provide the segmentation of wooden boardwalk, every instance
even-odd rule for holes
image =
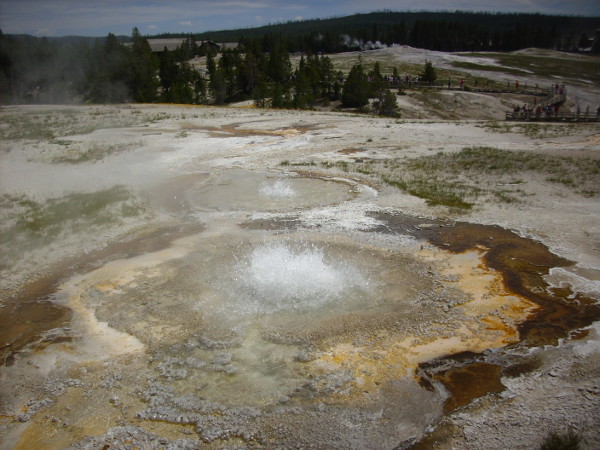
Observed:
[[[513,121],[559,122],[600,122],[600,114],[590,112],[586,113],[560,112],[546,112],[547,107],[563,104],[567,98],[567,92],[564,87],[560,90],[526,86],[518,88],[509,87],[505,88],[497,88],[470,86],[459,87],[456,83],[450,86],[444,83],[405,82],[404,80],[382,81],[391,88],[404,89],[427,89],[457,91],[497,94],[514,94],[531,96],[536,100],[532,103],[530,102],[525,104],[523,110],[506,112],[506,121]]]
[[[557,113],[547,114],[543,111],[541,114],[529,113],[521,111],[519,112],[506,112],[506,120],[511,121],[529,121],[552,122],[600,122],[600,116],[595,114],[570,113]]]
[[[600,114],[592,113],[588,111],[584,113],[580,112],[559,112],[550,107],[563,104],[566,100],[567,96],[565,90],[558,94],[554,91],[550,91],[549,95],[535,103],[526,105],[526,108],[516,111],[506,113],[506,121],[526,121],[549,122],[600,122]]]

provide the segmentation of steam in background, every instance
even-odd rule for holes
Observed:
[[[347,34],[344,34],[341,36],[342,40],[342,44],[350,49],[355,50],[359,50],[363,51],[370,50],[374,50],[379,49],[387,47],[379,41],[374,42],[370,41],[364,42],[363,40],[351,37]]]
[[[86,101],[92,88],[93,75],[99,60],[105,38],[61,38],[51,39],[20,35],[16,36],[8,36],[0,34],[0,102],[4,104],[74,104]],[[107,84],[104,88],[111,92],[118,92],[118,95],[111,95],[115,100],[128,101],[127,87],[120,80],[106,80]],[[105,64],[111,65],[111,61],[101,58]]]

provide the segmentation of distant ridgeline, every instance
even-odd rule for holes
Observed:
[[[600,29],[600,17],[561,16],[537,14],[456,12],[377,12],[336,18],[296,21],[253,28],[222,31],[214,31],[192,35],[197,41],[210,40],[217,42],[237,42],[248,45],[252,41],[258,39],[268,52],[270,41],[283,39],[288,51],[319,52],[332,53],[344,51],[369,49],[379,45],[398,44],[439,51],[512,51],[530,47],[547,48],[566,51],[581,50],[590,50],[595,39],[595,52],[600,52],[600,45],[596,31]],[[161,37],[180,37],[185,35],[170,34]]]

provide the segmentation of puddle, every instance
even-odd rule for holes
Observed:
[[[500,382],[501,372],[501,368],[497,365],[479,362],[475,362],[463,366],[436,373],[433,380],[443,383],[449,394],[449,398],[444,405],[444,411],[448,413],[460,407],[468,404],[475,399],[491,393],[501,393],[506,387]]]
[[[40,340],[47,331],[64,327],[69,324],[71,317],[71,310],[67,308],[48,301],[39,301],[21,302],[17,301],[6,304],[0,311],[0,341],[2,345],[0,352],[0,364],[9,365],[14,361],[14,353],[31,343]],[[44,343],[55,342],[64,336],[46,336]]]
[[[148,194],[151,204],[171,212],[180,213],[192,213],[218,211],[280,212],[336,204],[354,198],[358,193],[357,187],[344,182],[311,177],[300,177],[293,174],[271,174],[249,171],[242,169],[231,169],[216,175],[210,176],[203,174],[180,177],[153,190]]]
[[[212,183],[191,190],[186,193],[186,197],[193,209],[227,211],[239,210],[250,211],[283,211],[335,204],[352,198],[354,194],[352,187],[345,183],[314,178],[269,176],[269,175],[234,169],[223,173]]]

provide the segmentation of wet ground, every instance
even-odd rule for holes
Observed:
[[[33,283],[16,290],[4,293],[3,308],[0,312],[0,320],[3,326],[0,331],[0,338],[3,345],[0,349],[0,357],[5,365],[11,365],[15,354],[32,345],[45,346],[52,342],[72,340],[67,336],[72,313],[71,309],[53,301],[53,296],[59,288],[60,283],[73,273],[84,272],[104,264],[111,260],[125,258],[166,247],[177,237],[202,229],[197,223],[186,226],[159,230],[142,235],[131,241],[118,242],[98,251],[92,252],[82,257],[72,258],[61,263],[50,273]]]

